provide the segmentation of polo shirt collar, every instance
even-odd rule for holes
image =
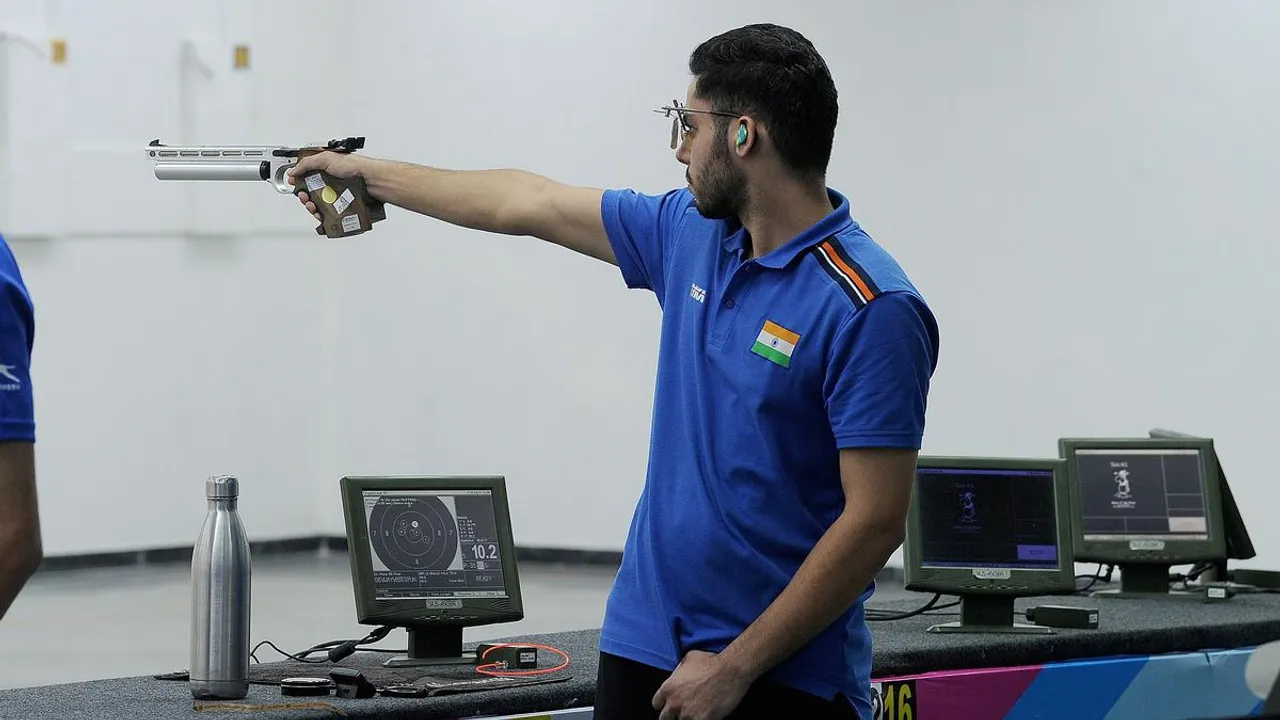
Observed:
[[[857,223],[852,219],[848,199],[838,192],[828,188],[827,193],[834,207],[832,211],[816,223],[778,248],[766,255],[755,259],[758,264],[768,267],[778,269],[785,267],[801,253],[821,241],[851,226],[857,227]],[[736,231],[726,236],[723,241],[723,246],[726,251],[739,253],[746,248],[746,229],[738,225]]]

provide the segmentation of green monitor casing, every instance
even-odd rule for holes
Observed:
[[[1118,590],[1101,590],[1094,594],[1139,597],[1181,595],[1194,598],[1200,596],[1170,592],[1169,570],[1172,565],[1225,561],[1226,547],[1222,525],[1220,479],[1212,440],[1207,438],[1063,438],[1059,440],[1059,454],[1067,462],[1072,492],[1072,528],[1077,561],[1118,565],[1122,584]]]
[[[934,626],[929,630],[943,632],[1049,632],[1050,628],[1014,624],[1013,602],[1016,597],[1072,593],[1076,587],[1070,535],[1070,506],[1065,463],[1059,458],[920,457],[918,461],[904,545],[905,585],[907,590],[936,592],[961,596],[961,622]]]
[[[462,652],[462,628],[522,620],[524,616],[505,482],[502,476],[408,476],[396,477],[348,476],[340,480],[357,617],[360,623],[407,628],[409,637],[408,654],[387,660],[388,667],[474,662],[474,654]]]

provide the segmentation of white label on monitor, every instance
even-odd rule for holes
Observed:
[[[1011,570],[1007,568],[975,568],[971,571],[976,579],[989,580],[1009,580],[1011,577]]]
[[[1207,532],[1207,522],[1205,517],[1174,517],[1169,519],[1169,528],[1171,532],[1203,533]]]
[[[462,600],[454,598],[433,598],[424,600],[425,607],[429,609],[462,609]]]
[[[1162,540],[1154,540],[1149,539],[1145,540],[1131,540],[1129,543],[1129,549],[1133,551],[1161,551],[1165,549],[1165,542]]]

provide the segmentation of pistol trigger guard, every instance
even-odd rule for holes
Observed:
[[[275,169],[272,179],[272,183],[277,191],[282,194],[293,194],[297,191],[295,187],[289,180],[287,174],[290,169],[297,163],[295,162],[282,164]]]

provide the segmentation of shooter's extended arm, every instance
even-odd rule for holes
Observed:
[[[364,137],[351,137],[301,148],[284,146],[165,146],[155,139],[148,147],[148,155],[155,160],[154,176],[162,180],[203,181],[269,181],[278,192],[296,194],[306,191],[323,219],[316,232],[331,238],[347,237],[371,230],[373,223],[385,219],[385,204],[369,195],[362,179],[340,180],[325,172],[315,171],[294,179],[297,184],[289,183],[287,172],[300,158],[324,151],[353,152],[363,147]]]

